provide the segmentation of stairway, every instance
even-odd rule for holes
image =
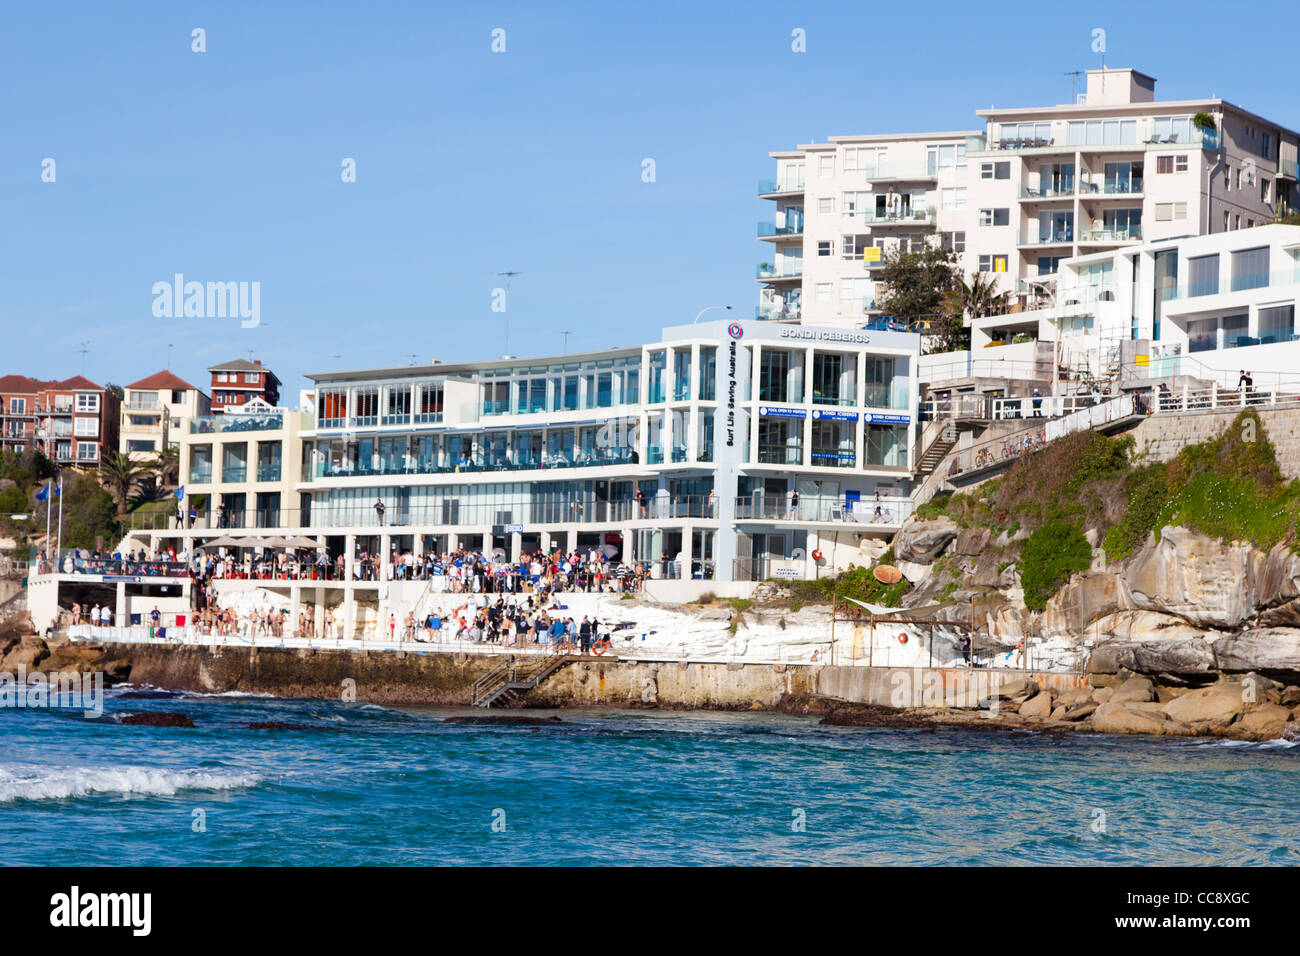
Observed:
[[[553,673],[575,658],[571,656],[556,654],[530,660],[526,658],[522,660],[512,657],[503,661],[474,683],[472,691],[473,706],[487,708],[499,700],[513,703],[523,693],[536,687]]]
[[[917,461],[915,472],[918,477],[931,474],[939,465],[957,443],[957,433],[955,428],[940,428],[936,436],[925,449]]]

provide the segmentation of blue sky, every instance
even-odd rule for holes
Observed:
[[[989,16],[969,2],[914,4],[501,4],[278,2],[46,3],[0,5],[0,316],[6,354],[0,370],[53,378],[81,372],[100,382],[130,383],[167,365],[198,384],[215,361],[252,355],[276,369],[294,396],[305,372],[334,369],[491,358],[503,352],[503,316],[490,310],[497,271],[518,270],[510,301],[510,352],[522,356],[559,353],[567,329],[570,351],[637,343],[715,303],[752,317],[757,294],[753,268],[768,249],[754,239],[755,223],[772,212],[755,194],[757,181],[775,174],[768,151],[848,133],[978,128],[977,108],[1067,102],[1071,71],[1101,65],[1089,47],[1094,26],[1107,29],[1107,65],[1136,67],[1157,77],[1160,100],[1219,95],[1292,128],[1300,127],[1288,57],[1266,52],[1285,13],[1276,4],[996,4]],[[154,318],[152,286],[180,272],[190,281],[260,281],[262,326],[244,330],[231,318]],[[342,159],[356,159],[357,182],[341,182]],[[490,52],[493,28],[506,30],[506,53]],[[191,30],[205,29],[207,52],[191,52]],[[794,28],[806,30],[807,53],[790,51]],[[56,182],[40,181],[45,157],[56,160]],[[640,178],[646,157],[656,163],[656,182]]]

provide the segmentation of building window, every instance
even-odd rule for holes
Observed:
[[[1265,246],[1256,248],[1235,251],[1231,252],[1232,262],[1232,275],[1231,292],[1268,286],[1269,279],[1269,248]]]
[[[81,437],[94,437],[98,435],[98,419],[91,417],[78,417],[74,419],[74,435]]]
[[[942,233],[941,244],[942,251],[953,253],[963,253],[965,250],[965,241],[966,237],[964,231],[956,231]]]
[[[834,241],[826,240],[817,242],[817,255],[820,257],[828,257],[834,255]]]
[[[1005,226],[1009,225],[1009,208],[987,208],[979,210],[979,220],[981,226]]]
[[[1010,163],[1005,161],[998,162],[986,162],[981,164],[981,179],[986,180],[1008,180],[1010,177]]]
[[[26,400],[22,398],[10,398],[10,414],[22,415],[26,413]]]
[[[826,282],[824,283],[817,283],[815,289],[815,299],[820,302],[827,301],[831,301],[833,290],[833,283]]]
[[[1186,220],[1187,216],[1187,205],[1184,201],[1175,203],[1156,203],[1156,221],[1177,221]]]
[[[1262,135],[1261,150],[1261,155],[1265,158],[1271,158],[1271,149],[1272,139],[1271,134],[1265,133]]]
[[[819,156],[819,164],[818,166],[820,178],[831,178],[834,174],[834,155]]]
[[[1157,166],[1156,170],[1157,174],[1171,174],[1177,172],[1186,172],[1188,169],[1188,158],[1187,154],[1172,154],[1168,155],[1162,155],[1157,157]]]
[[[941,202],[944,208],[951,209],[962,209],[966,208],[966,190],[963,186],[953,188],[944,188],[941,193]]]
[[[147,453],[156,451],[156,443],[151,440],[128,440],[127,444],[129,453]]]
[[[846,235],[842,237],[841,248],[842,260],[856,260],[863,258],[863,250],[871,246],[871,237],[867,235]]]
[[[98,413],[100,406],[100,399],[98,394],[78,394],[76,397],[76,411],[80,413]]]
[[[819,215],[832,215],[834,212],[834,200],[832,196],[828,198],[822,198],[818,199],[817,209]]]
[[[1271,180],[1265,178],[1261,178],[1261,202],[1267,205],[1271,203]]]
[[[1219,254],[1188,258],[1188,284],[1187,293],[1189,297],[1217,294],[1219,290]]]
[[[987,254],[978,256],[978,271],[983,272],[1005,273],[1007,270],[1008,256],[1004,255],[995,255]]]
[[[1287,305],[1260,309],[1258,319],[1260,344],[1266,344],[1291,341],[1295,339],[1295,306]]]

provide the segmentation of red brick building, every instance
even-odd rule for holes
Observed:
[[[38,448],[53,461],[64,466],[97,466],[103,457],[117,450],[119,429],[120,402],[118,398],[103,387],[79,375],[63,381],[42,381],[19,375],[0,375],[0,448],[7,450]]]
[[[254,399],[260,399],[273,407],[278,405],[280,380],[273,372],[262,366],[261,361],[233,360],[209,368],[211,375],[211,409],[214,414],[232,408],[241,406]]]

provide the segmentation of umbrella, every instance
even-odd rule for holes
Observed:
[[[264,539],[259,539],[258,544],[263,547],[281,548],[293,546],[288,538],[272,536]]]
[[[204,548],[227,547],[232,547],[241,546],[239,542],[228,536],[220,536],[206,542],[198,547]]]
[[[607,558],[611,558],[621,550],[615,545],[606,543],[601,545],[599,549],[602,554]]]
[[[317,549],[322,546],[314,539],[306,536],[299,535],[295,537],[289,537],[284,539],[285,546],[293,548],[306,548]]]

